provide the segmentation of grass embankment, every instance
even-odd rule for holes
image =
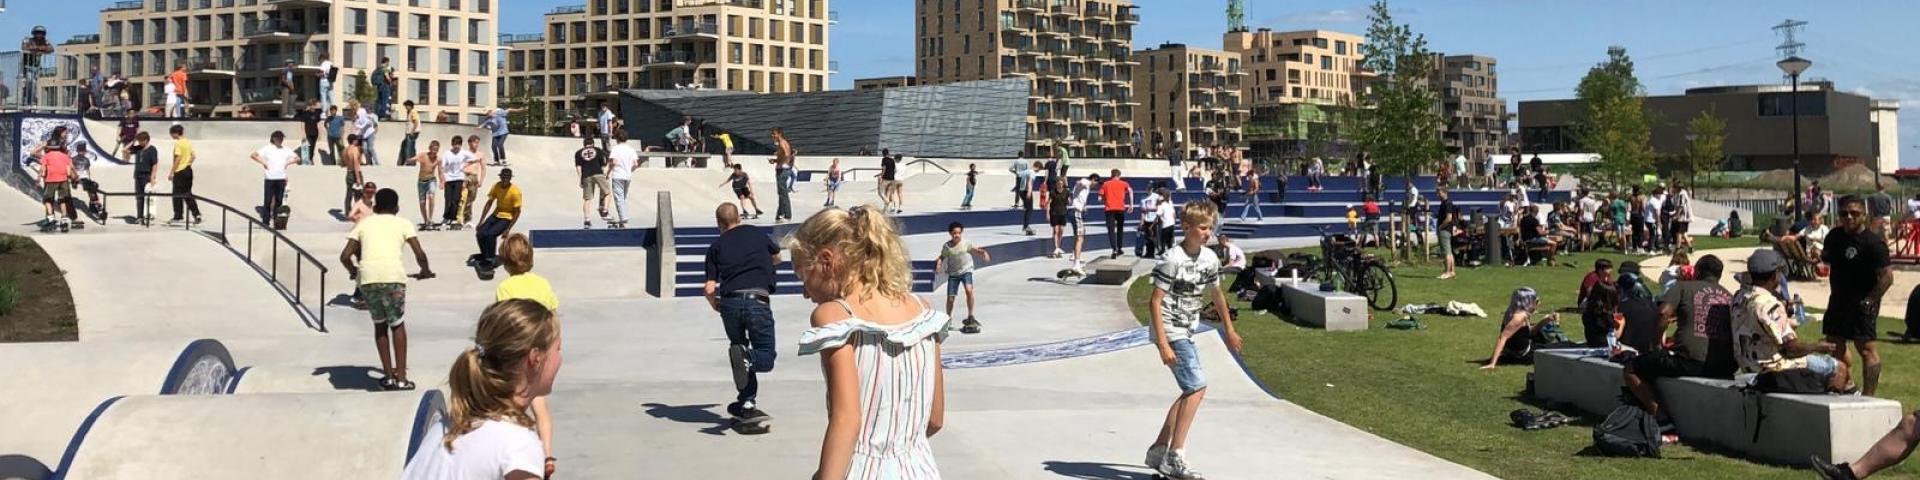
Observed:
[[[1577,267],[1461,268],[1457,279],[1435,280],[1441,269],[1438,261],[1394,267],[1402,303],[1443,303],[1450,300],[1477,303],[1491,315],[1488,319],[1422,315],[1427,330],[1399,331],[1382,328],[1399,315],[1379,311],[1365,332],[1331,332],[1294,325],[1266,314],[1252,313],[1245,302],[1234,301],[1242,316],[1237,326],[1246,343],[1245,360],[1258,378],[1289,401],[1375,434],[1503,478],[1524,479],[1638,479],[1663,478],[1717,479],[1808,479],[1814,475],[1802,466],[1770,466],[1681,446],[1663,449],[1663,459],[1631,459],[1600,457],[1585,453],[1591,442],[1592,417],[1557,429],[1530,432],[1508,427],[1508,412],[1520,408],[1539,409],[1520,398],[1530,366],[1505,366],[1490,372],[1476,368],[1490,355],[1498,318],[1512,289],[1529,285],[1540,292],[1542,311],[1556,311],[1573,306],[1579,282],[1596,258],[1610,258],[1617,265],[1630,257],[1609,252],[1565,255],[1561,258]],[[1920,393],[1920,346],[1885,344],[1882,350],[1885,364],[1880,395],[1913,406]],[[1129,301],[1137,317],[1146,322],[1145,304],[1151,287],[1144,279],[1130,286]],[[1696,250],[1758,245],[1751,237],[1733,240],[1697,238]],[[1572,338],[1583,337],[1577,314],[1563,313],[1563,324]],[[1911,478],[1920,468],[1905,465],[1885,473],[1888,478]],[[1810,324],[1801,330],[1803,337],[1818,338],[1818,324]],[[1898,320],[1887,319],[1882,326],[1897,326]],[[1217,371],[1231,365],[1209,365]]]
[[[71,294],[62,272],[47,254],[29,238],[0,233],[0,343],[18,342],[73,341],[77,339],[77,320]]]

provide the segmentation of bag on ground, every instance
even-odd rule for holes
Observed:
[[[1593,445],[1601,454],[1609,456],[1642,457],[1660,457],[1661,434],[1659,426],[1654,417],[1638,406],[1630,405],[1622,405],[1611,412],[1604,421],[1596,425],[1593,432]]]

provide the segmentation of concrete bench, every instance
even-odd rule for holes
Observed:
[[[1760,461],[1796,465],[1804,464],[1812,454],[1839,462],[1856,460],[1877,440],[1899,422],[1903,414],[1898,401],[1864,396],[1777,394],[1751,395],[1733,387],[1734,380],[1687,377],[1658,379],[1655,387],[1681,438],[1688,443],[1726,449]],[[1550,401],[1568,403],[1589,414],[1603,416],[1620,404],[1622,366],[1597,357],[1583,357],[1579,351],[1535,351],[1534,395]]]
[[[1367,329],[1369,308],[1365,298],[1351,293],[1338,291],[1328,292],[1320,291],[1318,283],[1303,281],[1296,284],[1281,282],[1283,298],[1292,317],[1299,321],[1333,331],[1359,331]]]

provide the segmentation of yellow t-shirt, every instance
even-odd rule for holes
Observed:
[[[514,220],[521,211],[523,204],[521,190],[515,185],[498,183],[488,192],[488,198],[497,202],[497,218],[509,220]]]
[[[180,138],[175,140],[173,154],[176,164],[173,169],[173,173],[178,173],[190,167],[193,162],[193,158],[194,150],[191,142],[185,138]]]
[[[360,243],[359,284],[403,283],[407,281],[402,255],[408,240],[417,236],[413,223],[391,214],[377,214],[361,220],[349,234],[349,238]]]
[[[557,311],[559,304],[547,279],[536,274],[530,272],[522,274],[513,275],[500,283],[496,290],[496,301],[503,301],[513,299],[523,299],[538,302],[550,310]]]
[[[733,149],[733,143],[730,134],[723,133],[712,136],[719,140],[725,149]]]

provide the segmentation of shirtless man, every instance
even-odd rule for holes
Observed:
[[[417,154],[411,161],[418,167],[417,184],[417,192],[422,221],[419,230],[438,230],[438,224],[433,221],[433,215],[435,199],[435,190],[440,182],[438,177],[440,141],[432,140],[426,152]]]

